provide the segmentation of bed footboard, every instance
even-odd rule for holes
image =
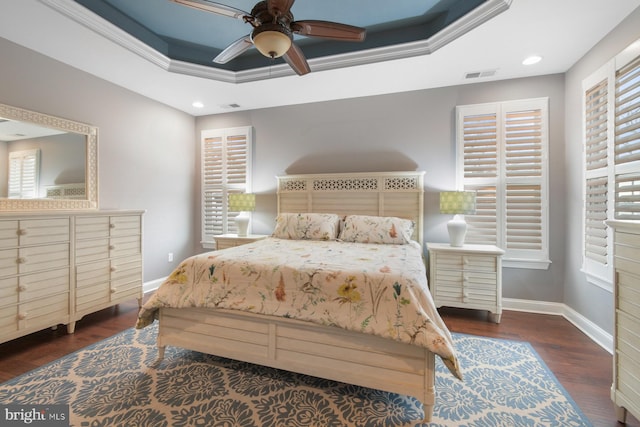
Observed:
[[[205,353],[284,370],[415,397],[423,403],[426,423],[431,420],[435,399],[435,355],[426,349],[378,337],[295,320],[233,311],[192,308],[186,309],[162,308],[160,312],[160,326],[158,336],[159,360],[163,357],[164,346],[171,345]]]

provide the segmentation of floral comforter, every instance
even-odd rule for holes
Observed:
[[[460,379],[461,375],[449,331],[437,312],[427,286],[426,273],[420,246],[416,243],[403,245],[352,243],[335,241],[295,240],[269,238],[252,243],[190,257],[180,264],[141,309],[136,327],[141,328],[153,323],[160,307],[207,307],[240,310],[261,314],[292,318],[366,333],[425,347],[440,356],[451,372]]]

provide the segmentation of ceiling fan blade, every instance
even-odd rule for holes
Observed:
[[[244,16],[250,16],[250,14],[244,11],[225,5],[205,0],[170,0],[176,3],[184,5],[199,10],[215,13],[219,15],[230,17],[241,20],[244,20]]]
[[[279,16],[287,14],[290,10],[295,0],[267,0],[267,9],[272,16]]]
[[[250,34],[237,40],[232,43],[219,54],[214,58],[213,62],[217,63],[222,64],[226,63],[230,61],[241,54],[248,49],[253,45],[251,39]]]
[[[283,59],[287,62],[296,73],[301,76],[310,72],[311,71],[307,61],[301,49],[296,45],[293,42],[288,51],[283,55]]]
[[[349,41],[364,41],[366,34],[366,29],[359,27],[327,21],[313,20],[304,20],[302,21],[296,21],[291,23],[291,28],[293,32],[304,36]]]

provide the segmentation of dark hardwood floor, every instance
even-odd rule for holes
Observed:
[[[441,309],[442,316],[452,332],[458,332],[498,338],[527,341],[531,344],[590,420],[595,427],[607,427],[622,426],[616,421],[614,407],[609,396],[612,372],[611,355],[596,344],[564,318],[556,316],[508,311],[503,312],[501,324],[488,322],[486,313],[475,310]],[[0,345],[0,383],[8,380],[133,326],[137,315],[137,303],[133,301],[85,317],[78,323],[74,334],[66,334],[66,328],[41,331]],[[640,422],[629,415],[627,426],[640,427]]]

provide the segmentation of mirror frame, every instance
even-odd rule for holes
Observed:
[[[77,134],[86,135],[86,158],[85,173],[86,199],[10,199],[6,198],[0,199],[0,211],[16,211],[81,210],[98,209],[98,162],[97,155],[98,131],[97,127],[82,123],[3,104],[0,104],[0,117],[8,119],[22,121]]]

